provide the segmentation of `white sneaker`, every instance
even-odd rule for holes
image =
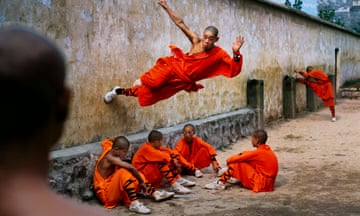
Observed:
[[[191,187],[196,185],[196,183],[194,182],[181,177],[177,179],[176,182],[183,186],[187,187]]]
[[[136,202],[131,202],[130,206],[129,207],[129,211],[138,213],[143,214],[150,214],[151,212],[151,210],[145,206],[143,205],[144,204],[138,201],[134,201]]]
[[[196,169],[195,172],[195,174],[194,174],[196,178],[199,178],[203,176],[203,174],[200,170]]]
[[[223,189],[222,190],[226,189],[226,185],[221,182],[222,181],[217,180],[217,181],[210,183],[209,183],[205,185],[205,189],[215,190],[219,189]]]
[[[333,117],[331,121],[334,122],[336,122],[336,120],[337,122],[336,117]]]
[[[236,184],[240,182],[238,179],[231,177],[227,182],[232,184]]]
[[[104,97],[104,102],[107,104],[111,103],[114,97],[117,95],[116,92],[117,89],[121,89],[119,88],[121,87],[115,86],[112,90],[106,93]]]
[[[155,191],[153,195],[153,196],[155,200],[155,201],[159,201],[167,199],[174,196],[175,193],[174,192],[160,191]]]
[[[183,194],[187,194],[191,193],[191,190],[183,186],[177,182],[175,182],[175,183],[171,185],[172,190],[176,192],[174,193]]]
[[[217,174],[219,178],[222,174],[224,174],[227,169],[227,167],[224,167],[219,169]]]

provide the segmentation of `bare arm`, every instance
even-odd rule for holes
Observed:
[[[167,4],[166,0],[159,0],[158,4],[166,11],[171,19],[182,31],[188,38],[192,44],[195,44],[201,41],[200,37],[197,34],[190,30],[188,26],[184,23],[183,18],[181,17],[170,8]]]
[[[106,157],[106,158],[110,163],[119,167],[124,168],[130,171],[139,182],[140,184],[144,183],[144,181],[140,175],[138,171],[134,166],[127,162],[123,161],[118,157],[116,157],[110,154],[109,153]]]

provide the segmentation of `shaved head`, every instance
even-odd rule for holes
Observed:
[[[252,136],[253,136],[257,138],[260,144],[265,144],[267,140],[268,136],[266,131],[262,129],[258,129],[254,131],[253,130]]]
[[[313,70],[313,66],[307,66],[306,68],[306,72],[309,72]]]
[[[207,27],[206,27],[204,31],[208,31],[212,32],[215,37],[218,37],[218,29],[214,26],[209,26]]]
[[[115,138],[113,144],[112,148],[115,149],[116,149],[120,150],[129,148],[129,146],[130,144],[128,139],[124,136],[119,136]]]
[[[59,97],[64,93],[65,71],[65,62],[62,54],[54,44],[43,36],[33,31],[23,27],[8,27],[0,29],[0,97],[2,100],[2,104],[0,116],[0,129],[1,133],[0,137],[0,141],[6,141],[15,137],[25,139],[37,132],[40,128],[44,127],[53,113],[59,121],[64,121],[67,113],[67,106],[63,109],[58,109]]]

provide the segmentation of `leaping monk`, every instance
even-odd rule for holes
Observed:
[[[118,95],[132,96],[137,97],[140,106],[149,106],[174,95],[178,92],[182,90],[189,92],[195,92],[205,87],[196,82],[204,79],[222,75],[229,78],[237,76],[241,71],[243,59],[240,50],[245,41],[243,36],[237,36],[232,45],[233,57],[221,48],[214,44],[219,40],[217,27],[211,26],[206,27],[201,38],[197,34],[190,30],[188,26],[184,23],[183,19],[168,6],[166,0],[159,0],[158,4],[166,11],[170,18],[182,31],[190,41],[192,45],[189,52],[185,53],[179,48],[173,45],[169,45],[172,55],[159,58],[153,67],[139,77],[130,88],[114,87],[111,91],[106,93],[104,99],[104,103],[110,103]]]

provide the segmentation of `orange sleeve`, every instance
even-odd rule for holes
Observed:
[[[208,70],[208,74],[209,72],[208,78],[215,76],[222,75],[226,77],[231,78],[236,76],[239,75],[242,69],[243,60],[243,56],[244,55],[240,54],[240,61],[236,62],[233,58],[229,56],[229,54],[219,47],[216,47],[219,49],[213,49],[214,54],[208,54],[210,55],[214,55],[205,60],[203,63],[206,64],[211,64],[211,62],[217,62],[209,69]]]
[[[224,77],[229,77],[229,78],[237,76],[241,72],[243,61],[243,57],[241,53],[240,56],[240,60],[239,62],[235,62],[235,60],[229,56],[228,55],[224,55],[222,59],[221,66],[223,71],[222,75],[226,76]]]
[[[178,141],[178,142],[175,146],[174,150],[184,157],[184,158],[188,158],[189,156],[189,149],[186,143],[184,138],[183,138]]]
[[[106,139],[101,143],[102,147],[102,151],[100,155],[99,156],[94,169],[93,182],[94,187],[95,191],[97,191],[103,189],[105,186],[105,180],[102,176],[98,170],[98,165],[109,151],[111,150],[113,142],[113,138],[110,138]]]
[[[227,161],[228,165],[230,163],[233,163],[245,161],[251,158],[257,154],[257,153],[256,149],[255,151],[245,151],[239,154],[234,155],[228,158]]]
[[[328,80],[328,76],[327,75],[324,71],[320,70],[313,70],[310,72],[304,72],[303,75],[305,77],[309,77],[325,81],[326,80]]]
[[[200,138],[198,137],[194,137],[194,141],[196,144],[197,145],[201,148],[203,148],[207,149],[208,152],[210,156],[216,156],[217,154],[215,148],[211,145]]]
[[[190,154],[189,153],[189,148],[187,144],[186,143],[184,138],[183,138],[179,140],[174,149],[175,154],[178,154],[179,156],[179,161],[182,166],[187,167],[191,167],[195,166],[189,161]]]
[[[143,163],[150,162],[170,162],[170,155],[166,152],[164,152],[158,149],[156,149],[148,142],[147,142],[140,147],[135,154],[133,160],[136,159],[136,160],[132,162],[136,162]]]

